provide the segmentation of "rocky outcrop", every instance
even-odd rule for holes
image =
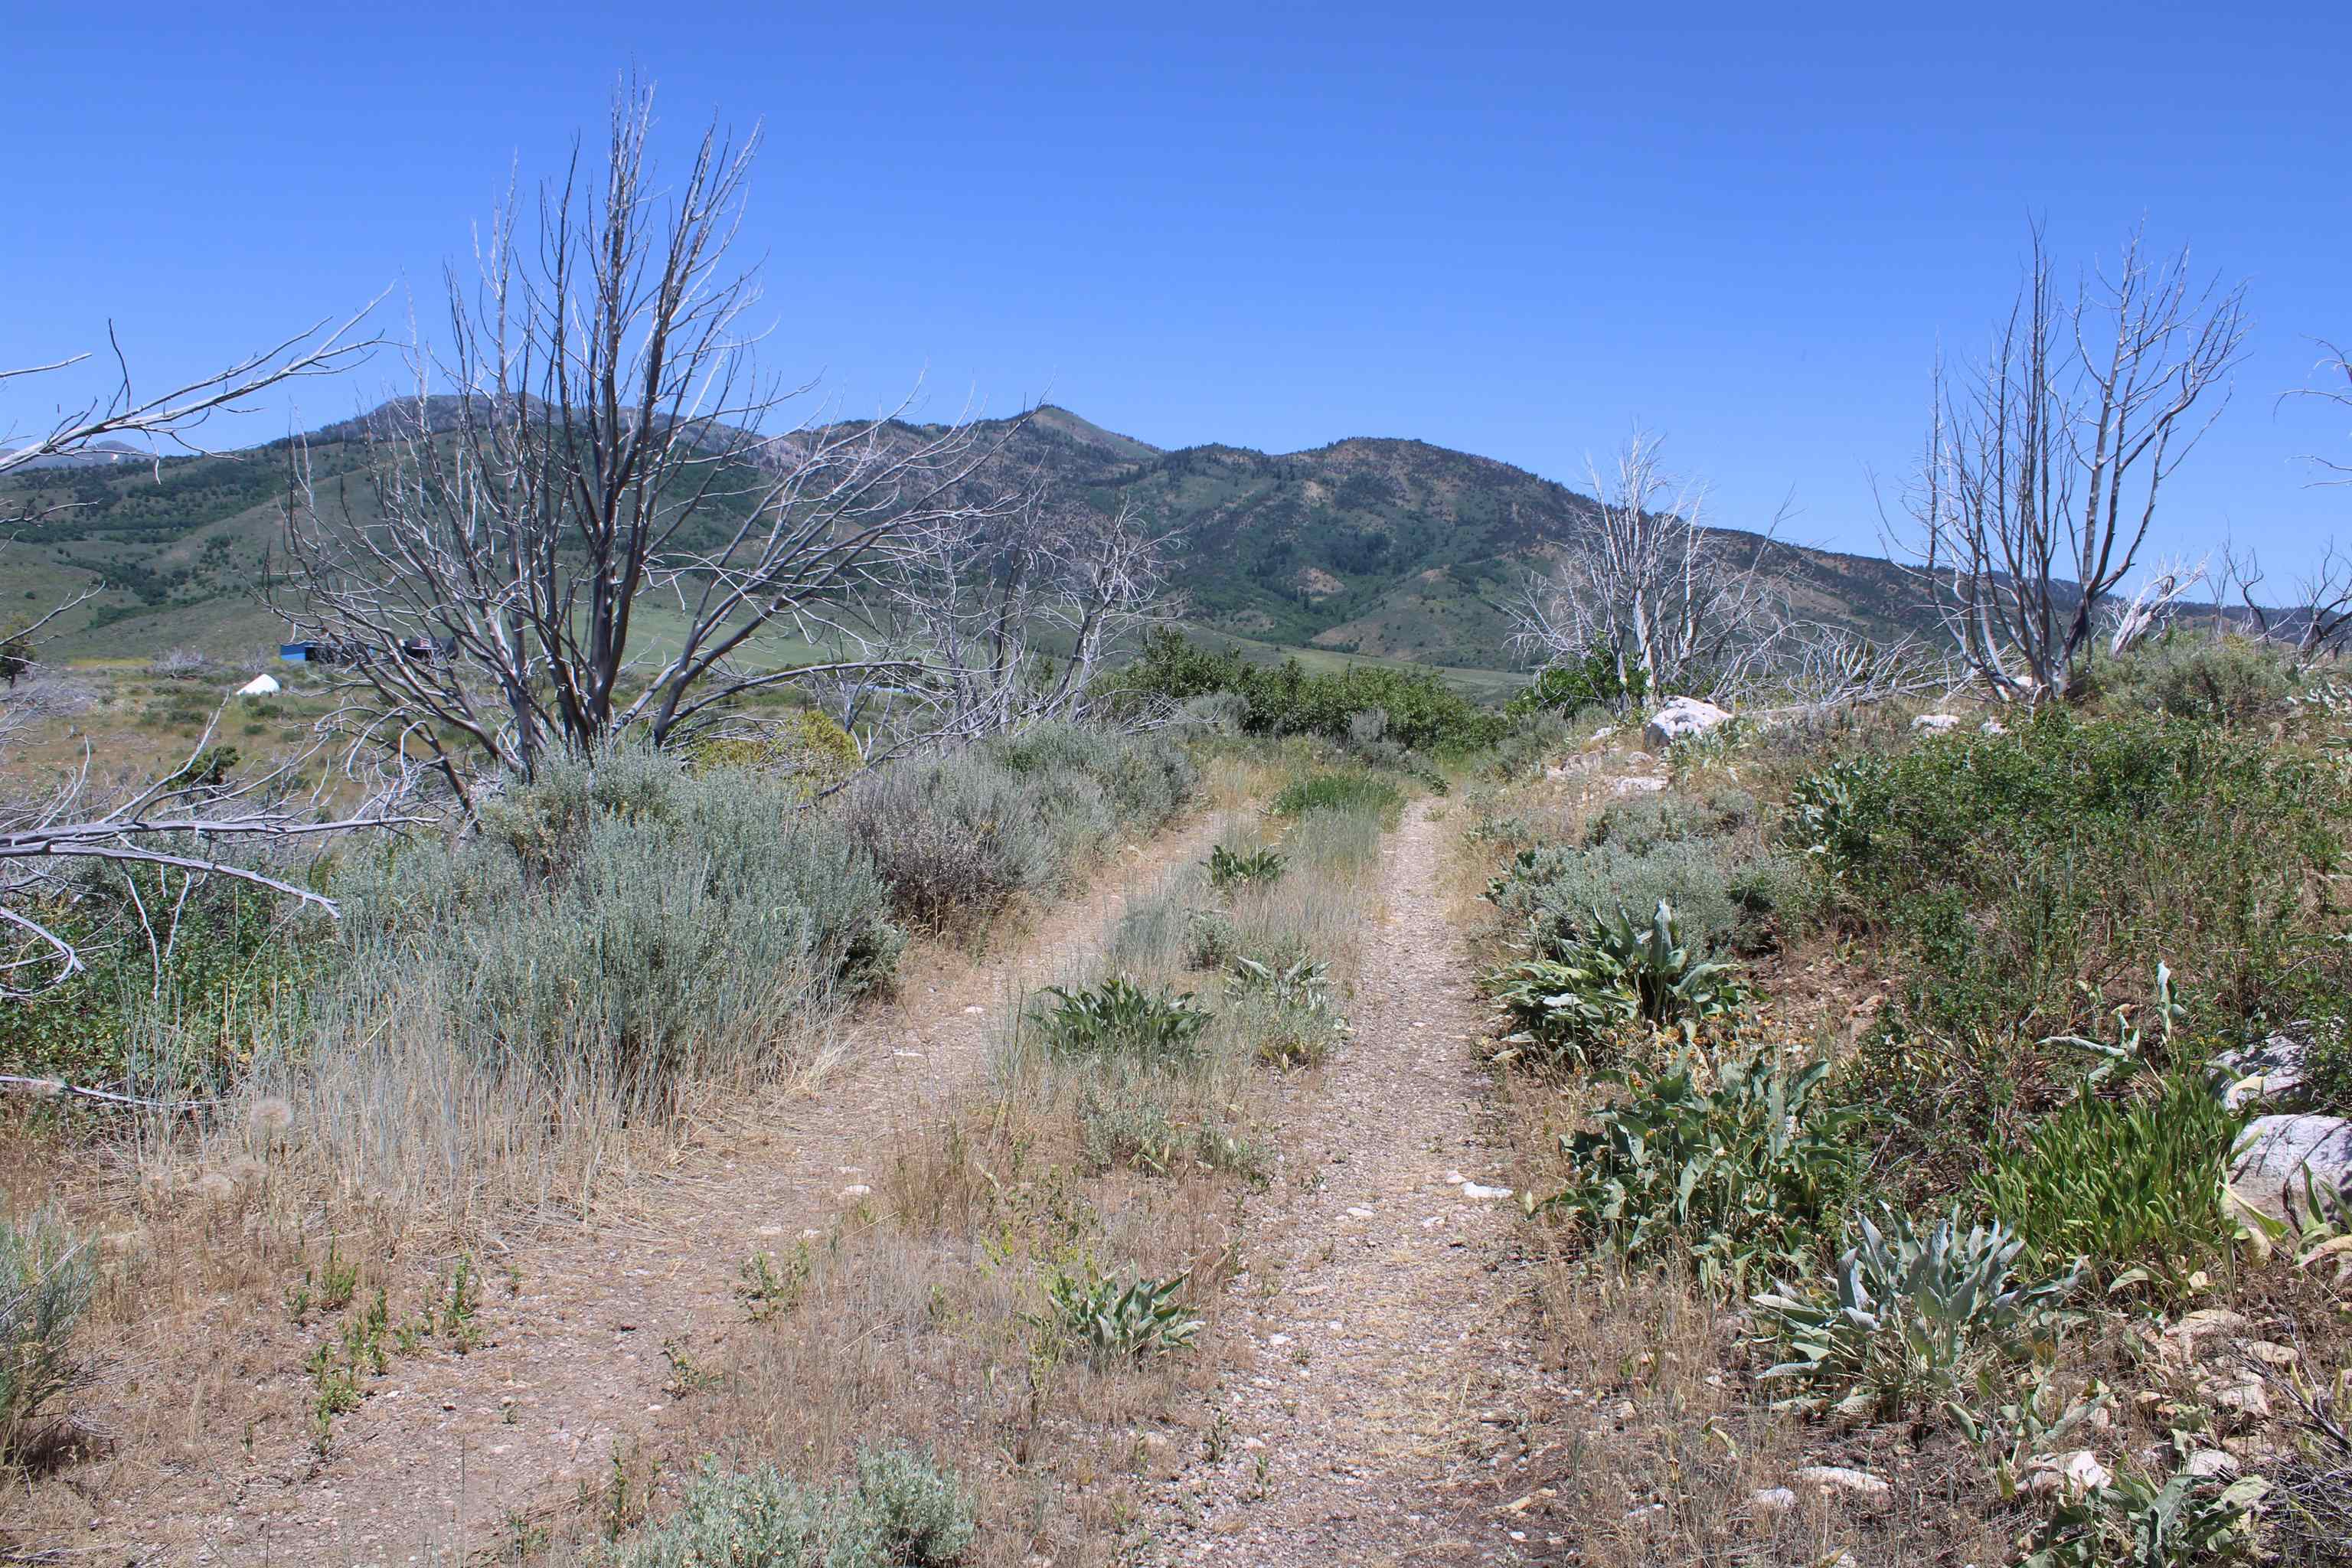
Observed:
[[[1652,717],[1644,730],[1644,746],[1651,753],[1664,753],[1680,740],[1708,731],[1727,721],[1732,716],[1727,710],[1705,700],[1688,697],[1669,698],[1664,706]]]
[[[2323,1214],[2340,1214],[2352,1205],[2352,1120],[2327,1115],[2267,1115],[2253,1121],[2242,1135],[2232,1154],[2229,1180],[2231,1190],[2242,1201],[2273,1218],[2298,1222],[2311,1214],[2315,1202]]]
[[[2232,1110],[2253,1105],[2284,1108],[2300,1101],[2305,1089],[2307,1046],[2294,1036],[2282,1032],[2214,1058],[2214,1066],[2226,1073],[2229,1082],[2222,1093],[2226,1106]]]
[[[1911,721],[1911,729],[1916,732],[1937,734],[1948,733],[1957,729],[1961,721],[1958,715],[1940,712],[1916,714]]]

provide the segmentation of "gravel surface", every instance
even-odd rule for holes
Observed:
[[[1248,1306],[1226,1321],[1250,1342],[1216,1398],[1206,1443],[1154,1499],[1156,1560],[1182,1564],[1408,1564],[1536,1561],[1559,1554],[1559,1542],[1516,1531],[1513,1445],[1501,1440],[1515,1384],[1533,1378],[1515,1300],[1509,1245],[1518,1211],[1495,1174],[1502,1156],[1480,1124],[1487,1082],[1475,1054],[1483,1020],[1462,935],[1446,914],[1443,863],[1446,836],[1424,801],[1389,843],[1380,892],[1385,922],[1370,942],[1351,1017],[1356,1035],[1325,1076],[1294,1102],[1283,1140],[1292,1176],[1254,1216],[1270,1235],[1255,1270],[1232,1286]]]

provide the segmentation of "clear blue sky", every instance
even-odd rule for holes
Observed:
[[[929,415],[951,416],[973,391],[996,413],[1042,396],[1161,446],[1218,440],[1283,451],[1353,435],[1418,436],[1571,480],[1636,419],[1667,432],[1677,461],[1714,480],[1719,521],[1757,523],[1794,489],[1799,539],[1875,551],[1868,468],[1899,476],[1917,443],[1927,373],[1937,347],[1972,348],[2009,298],[2032,214],[2068,263],[2109,250],[2134,222],[2250,289],[2255,328],[2231,408],[2171,491],[2166,543],[2195,543],[2231,529],[2284,564],[2352,524],[2352,489],[2311,489],[2300,453],[2352,457],[2352,416],[2278,397],[2308,378],[2319,335],[2352,340],[2352,7],[2332,5],[1974,5],[1960,22],[1890,19],[1904,7],[1242,6],[446,5],[42,8],[8,26],[8,241],[0,250],[0,363],[98,347],[110,315],[149,383],[196,371],[287,326],[403,284],[430,325],[442,259],[461,255],[517,158],[526,176],[552,168],[631,64],[658,83],[667,134],[682,141],[711,116],[768,131],[747,243],[765,255],[774,362],[815,373],[855,412],[929,374]],[[395,373],[390,362],[223,433],[257,440],[373,402]],[[0,390],[0,427],[36,410]]]

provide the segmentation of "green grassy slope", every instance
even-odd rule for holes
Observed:
[[[1181,531],[1186,547],[1179,576],[1195,627],[1246,643],[1494,672],[1510,668],[1505,602],[1592,517],[1591,500],[1510,465],[1413,440],[1359,438],[1281,456],[1219,445],[1166,451],[1045,405],[1013,433],[1003,421],[982,426],[982,437],[1008,437],[1008,457],[1060,497],[1109,510],[1122,496]],[[51,630],[48,658],[136,656],[184,646],[220,658],[252,658],[277,642],[280,626],[259,602],[264,574],[281,531],[289,446],[282,442],[238,453],[137,465],[31,470],[0,481],[0,515],[22,504],[68,508],[23,531],[0,564],[0,627],[77,586],[103,581],[103,594]],[[1794,549],[1775,551],[1776,566],[1804,612],[1885,636],[1907,620],[1899,576],[1886,562]],[[368,510],[364,453],[348,423],[316,433],[306,441],[322,507]],[[1747,551],[1753,536],[1724,532],[1726,548]]]

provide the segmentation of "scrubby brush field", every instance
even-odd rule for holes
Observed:
[[[46,1291],[11,1310],[9,1538],[22,1552],[92,1541],[142,1561],[606,1563],[1519,1563],[2196,1564],[2340,1556],[2348,1313],[2341,1211],[2324,1183],[2281,1194],[2243,1152],[2254,1121],[2352,1110],[2344,1024],[2347,703],[2334,675],[2257,646],[2178,633],[2101,670],[2095,697],[2034,711],[1914,717],[1903,703],[1734,720],[1650,754],[1619,710],[1475,712],[1398,687],[1410,748],[1380,707],[1242,735],[1245,694],[1192,690],[1181,727],[1146,735],[1051,726],[845,780],[821,747],[554,763],[460,839],[345,847],[310,868],[345,900],[341,925],[232,898],[201,905],[169,963],[125,946],[62,1025],[19,1042],[53,1080],[129,1085],[150,1108],[11,1098],[9,1268]]]
[[[1465,853],[1485,872],[1501,1100],[1540,1262],[1525,1303],[1545,1389],[1516,1415],[1541,1477],[1516,1505],[1580,1563],[2177,1563],[2340,1561],[2350,1449],[2343,1438],[2352,1311],[2344,1292],[2345,1211],[2326,1171],[2288,1202],[2242,1150],[2258,1116],[2352,1111],[2345,1074],[2347,771],[2344,688],[2331,670],[2294,673],[2277,652],[2182,632],[2102,671],[2098,697],[2069,707],[1909,725],[1901,710],[1773,727],[1734,723],[1657,759],[1593,742],[1546,775],[1475,793]],[[2257,1077],[2245,1051],[2268,1040],[2294,1070]]]

